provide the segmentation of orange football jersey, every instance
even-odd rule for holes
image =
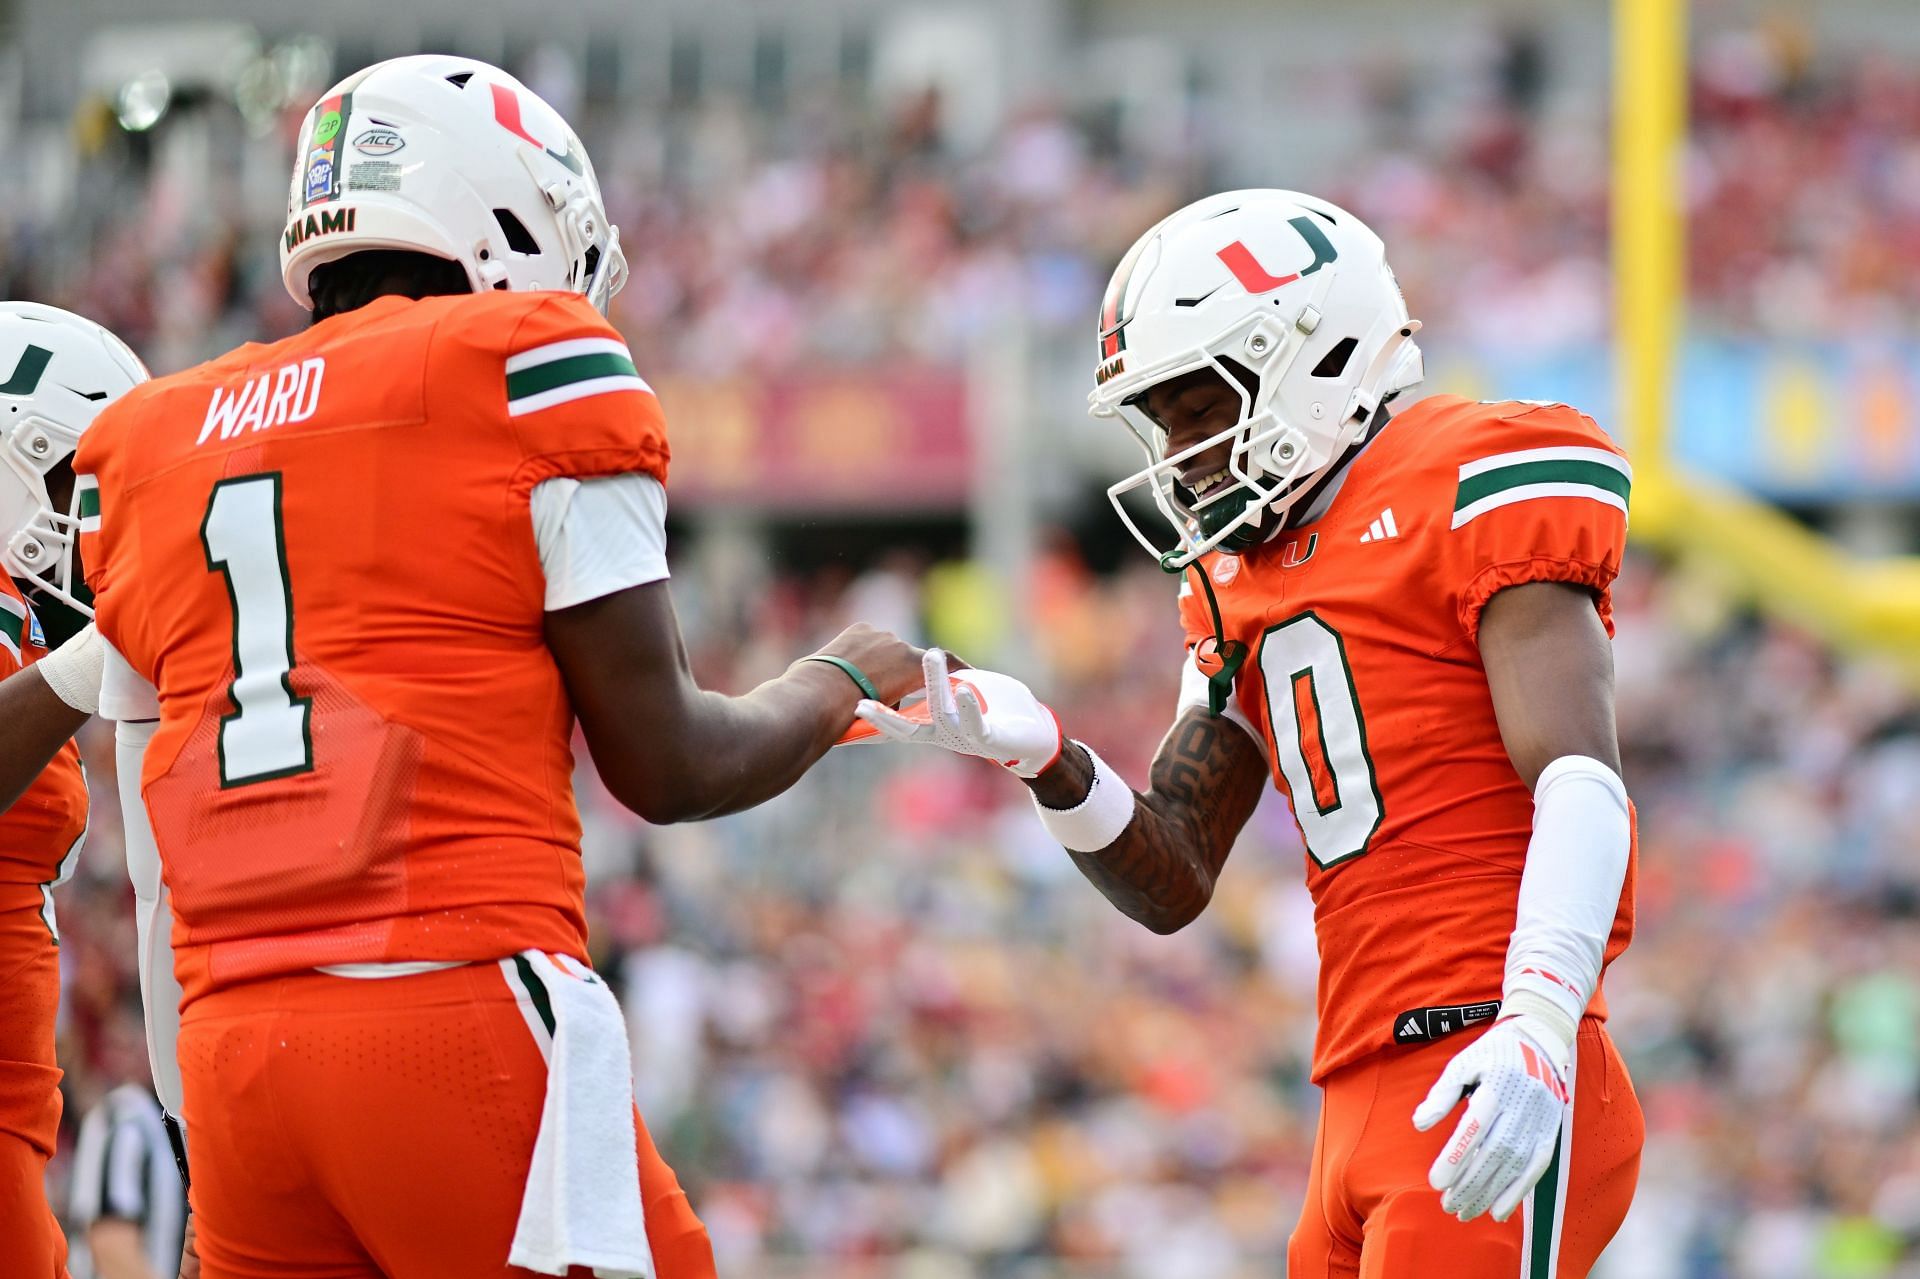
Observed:
[[[406,960],[481,961],[533,947],[584,957],[583,878],[572,784],[571,703],[543,638],[545,584],[529,508],[532,489],[546,479],[641,472],[665,481],[668,451],[661,411],[616,333],[582,297],[500,292],[418,300],[388,297],[271,345],[250,344],[195,369],[144,384],[101,414],[78,452],[84,556],[101,632],[158,691],[161,715],[141,779],[174,909],[176,966],[188,1000],[225,984],[323,965]]]
[[[18,801],[0,813],[0,885],[47,886],[62,881],[69,872],[88,825],[89,798],[77,746],[70,740]],[[31,608],[13,581],[0,573],[0,679],[43,657],[47,650]]]
[[[1498,1000],[1533,816],[1533,799],[1505,752],[1476,642],[1480,610],[1498,589],[1540,579],[1588,586],[1611,634],[1610,586],[1622,562],[1630,470],[1615,444],[1590,420],[1563,405],[1484,403],[1437,395],[1410,405],[1391,420],[1357,459],[1324,515],[1242,556],[1209,555],[1187,574],[1208,573],[1221,611],[1224,641],[1241,641],[1250,651],[1234,683],[1236,701],[1262,736],[1276,785],[1290,800],[1305,843],[1320,959],[1315,1080],[1392,1043],[1399,1015]],[[1190,646],[1215,635],[1206,594],[1190,579],[1182,587],[1181,613]],[[1633,860],[1605,958],[1622,952],[1632,934]],[[1597,993],[1590,1014],[1604,1018],[1604,1000]]]

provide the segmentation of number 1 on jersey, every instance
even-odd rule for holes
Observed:
[[[221,719],[218,755],[223,788],[280,778],[310,771],[313,766],[310,730],[311,699],[295,697],[290,677],[294,659],[293,610],[281,513],[281,475],[277,472],[225,479],[214,485],[200,532],[210,571],[223,573],[232,607],[234,677],[228,692],[234,711]]]

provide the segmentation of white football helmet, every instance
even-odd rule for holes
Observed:
[[[1109,496],[1132,534],[1169,569],[1183,567],[1210,550],[1243,551],[1278,530],[1288,509],[1358,443],[1386,397],[1421,380],[1422,361],[1406,306],[1377,235],[1347,211],[1311,196],[1284,190],[1258,189],[1218,193],[1173,213],[1136,241],[1111,278],[1100,317],[1100,358],[1089,406],[1096,417],[1122,417],[1146,450],[1149,466],[1109,488]],[[1210,365],[1243,400],[1238,423],[1169,457],[1166,430],[1144,410],[1144,392],[1157,384]],[[1178,536],[1169,550],[1139,528],[1120,501],[1122,494],[1149,485],[1159,508]],[[1183,465],[1230,441],[1229,477],[1197,498],[1179,482]]]
[[[422,252],[462,264],[474,290],[562,290],[583,293],[602,311],[628,274],[616,230],[609,222],[591,162],[575,133],[557,112],[512,76],[479,60],[447,55],[416,55],[380,62],[338,83],[311,109],[300,131],[280,252],[283,281],[297,303],[311,310],[309,275],[316,267],[362,250],[395,249]]]
[[[55,511],[47,491],[47,473],[74,454],[82,434],[105,407],[150,375],[141,361],[119,338],[97,323],[55,307],[24,302],[0,302],[0,371],[10,370],[0,388],[0,536],[0,562],[10,576],[27,582],[33,589],[91,617],[92,611],[74,571],[74,552],[82,515],[82,493],[77,483],[68,511]]]

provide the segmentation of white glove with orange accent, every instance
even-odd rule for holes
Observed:
[[[927,696],[923,705],[896,710],[870,699],[860,701],[855,715],[883,736],[896,741],[936,746],[953,752],[990,759],[1023,778],[1035,778],[1058,759],[1065,741],[1057,715],[1016,678],[988,670],[972,669],[949,672],[947,655],[940,648],[928,648],[923,659]]]
[[[1431,1187],[1442,1192],[1442,1209],[1465,1223],[1490,1209],[1495,1220],[1506,1221],[1539,1180],[1552,1160],[1569,1104],[1568,1080],[1571,1042],[1548,1018],[1525,1013],[1503,1018],[1451,1060],[1412,1118],[1417,1130],[1430,1131],[1470,1093],[1465,1113],[1428,1174]]]

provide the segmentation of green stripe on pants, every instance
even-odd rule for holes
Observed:
[[[1532,1193],[1532,1221],[1531,1254],[1527,1261],[1527,1279],[1553,1279],[1551,1270],[1555,1230],[1559,1173],[1564,1143],[1564,1129],[1562,1136],[1557,1138],[1554,1153],[1545,1172]]]
[[[550,999],[545,986],[524,956],[515,954],[513,961],[541,1021],[550,1037],[555,1033],[556,1023]]]

